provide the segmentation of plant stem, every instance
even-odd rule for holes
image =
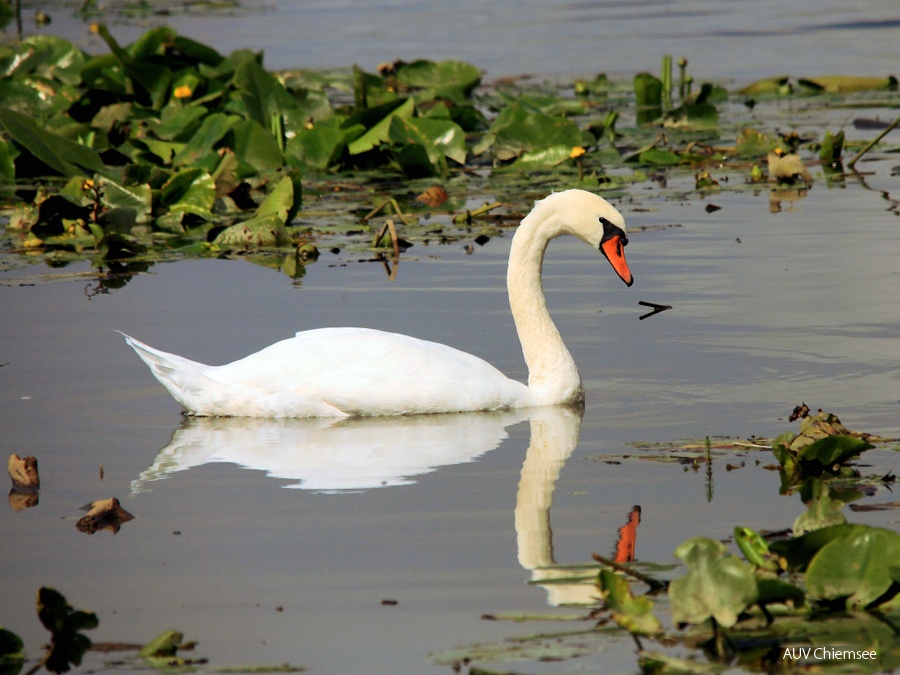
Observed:
[[[503,205],[501,202],[496,202],[491,204],[485,204],[482,206],[470,211],[467,210],[465,214],[454,216],[453,221],[454,223],[463,222],[470,224],[474,218],[485,214]]]
[[[373,249],[379,246],[386,233],[389,232],[391,240],[393,245],[394,255],[396,259],[400,254],[398,236],[393,221],[390,219],[386,219],[385,223],[380,232],[376,237],[373,243]]]
[[[848,169],[853,170],[856,164],[862,156],[866,154],[873,147],[885,136],[900,125],[900,117],[899,117],[886,128],[874,139],[867,144],[857,155],[852,158],[848,164]]]
[[[671,108],[672,102],[672,59],[671,55],[665,55],[662,57],[661,70],[662,92],[662,100],[664,105],[667,109]]]
[[[617,562],[599,555],[593,552],[592,556],[594,560],[615,570],[631,577],[648,585],[651,593],[660,590],[667,588],[669,582],[660,581],[623,565]]]
[[[405,225],[409,225],[408,221],[404,216],[398,204],[395,199],[391,198],[386,200],[370,211],[367,215],[362,218],[362,222],[366,222],[376,215],[388,205],[391,205],[400,221]]]

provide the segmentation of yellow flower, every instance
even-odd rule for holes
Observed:
[[[180,99],[188,98],[192,96],[192,91],[189,85],[182,85],[175,88],[173,94],[175,98]]]
[[[584,148],[580,146],[575,146],[571,151],[569,156],[573,159],[577,159],[587,153]]]

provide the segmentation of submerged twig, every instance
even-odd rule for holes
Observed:
[[[900,116],[894,122],[884,129],[882,133],[868,143],[848,162],[848,168],[852,170],[854,169],[855,165],[860,159],[863,156],[883,138],[889,133],[900,125]]]

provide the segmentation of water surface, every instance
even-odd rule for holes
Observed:
[[[446,672],[446,666],[430,666],[429,652],[526,632],[503,622],[480,621],[482,612],[543,611],[555,599],[548,587],[528,586],[536,562],[585,563],[593,551],[609,555],[632,506],[642,506],[636,558],[663,563],[688,535],[728,536],[733,526],[786,527],[805,509],[796,497],[777,498],[777,477],[756,464],[771,462],[767,453],[724,458],[716,464],[711,488],[705,475],[674,464],[601,462],[603,456],[634,452],[634,441],[660,442],[711,435],[773,435],[791,428],[784,416],[801,400],[837,412],[849,426],[897,436],[899,298],[891,291],[900,273],[898,221],[879,194],[852,184],[838,191],[818,187],[787,211],[772,215],[767,194],[720,194],[721,211],[707,215],[702,199],[679,203],[649,199],[650,212],[622,208],[633,227],[665,220],[681,227],[633,232],[628,252],[637,283],[630,290],[619,283],[603,260],[577,242],[554,242],[545,271],[550,306],[585,378],[588,402],[580,428],[571,420],[540,443],[524,414],[483,416],[459,426],[439,417],[415,427],[371,422],[332,430],[269,422],[208,428],[189,423],[113,329],[124,329],[151,344],[213,363],[231,360],[301,329],[340,324],[373,326],[439,340],[483,356],[514,377],[526,376],[502,287],[510,236],[496,237],[469,256],[461,244],[408,251],[392,283],[380,264],[352,262],[352,254],[325,254],[298,284],[271,270],[240,261],[200,261],[158,265],[112,294],[86,297],[86,281],[0,287],[4,450],[38,456],[44,482],[39,506],[20,512],[1,510],[3,623],[20,631],[33,655],[43,636],[32,610],[35,588],[50,584],[102,618],[95,640],[145,640],[172,625],[201,640],[201,652],[219,663],[297,663],[318,672]],[[115,495],[136,518],[117,534],[77,532],[81,504]],[[601,658],[627,672],[633,663],[629,641]],[[674,305],[672,310],[642,321],[638,299]],[[526,453],[546,479],[523,493]],[[900,470],[896,455],[882,450],[870,458],[880,471]],[[369,460],[389,470],[341,475],[341,466],[365,467]],[[853,517],[896,526],[895,514]],[[724,464],[745,461],[742,470],[726,471]],[[31,269],[7,272],[7,282]]]
[[[124,43],[135,39],[149,23],[169,22],[181,33],[212,44],[225,54],[234,49],[264,50],[268,68],[343,68],[355,63],[370,71],[383,62],[421,58],[465,60],[486,70],[490,77],[531,74],[572,77],[602,73],[631,76],[642,69],[657,73],[662,53],[689,59],[694,78],[746,81],[785,73],[803,77],[836,73],[896,75],[896,36],[900,20],[892,0],[868,0],[852,3],[830,0],[727,2],[720,0],[661,0],[580,2],[567,0],[500,0],[488,3],[469,0],[453,3],[416,0],[384,0],[376,2],[316,0],[309,2],[245,0],[238,12],[182,14],[116,26],[114,32]],[[65,34],[87,49],[105,51],[105,45],[64,9],[51,11],[54,20],[47,30]]]
[[[583,417],[504,415],[355,425],[189,423],[114,330],[124,330],[157,347],[216,364],[232,360],[303,329],[335,325],[363,325],[435,339],[482,356],[513,377],[526,376],[503,288],[510,232],[466,253],[463,243],[414,247],[402,256],[396,280],[352,253],[324,253],[299,282],[241,260],[187,261],[155,266],[120,290],[95,296],[91,280],[17,285],[28,274],[52,272],[35,266],[0,271],[0,424],[5,452],[39,457],[43,486],[38,506],[25,510],[0,509],[0,622],[22,635],[33,658],[46,638],[34,614],[34,593],[41,584],[57,587],[74,605],[98,612],[94,641],[146,641],[170,626],[183,630],[216,665],[292,662],[314,673],[447,673],[430,655],[453,647],[556,628],[480,620],[482,613],[555,611],[560,589],[538,583],[542,564],[588,562],[593,551],[609,555],[633,506],[642,507],[636,558],[667,563],[675,546],[691,535],[727,538],[735,525],[781,529],[805,510],[797,497],[779,497],[767,453],[730,453],[714,461],[713,480],[680,464],[620,460],[639,442],[775,434],[794,428],[785,417],[801,401],[837,413],[849,427],[899,437],[900,238],[891,155],[864,165],[871,176],[834,187],[819,179],[807,196],[773,213],[769,189],[673,200],[674,189],[692,190],[692,177],[676,178],[665,191],[639,185],[638,200],[619,203],[633,231],[627,252],[637,283],[626,289],[597,255],[576,242],[554,242],[545,269],[548,303],[585,379],[587,402]],[[655,69],[663,52],[690,57],[695,76],[743,80],[783,72],[884,74],[895,65],[893,3],[515,3],[471,4],[273,2],[234,18],[177,17],[179,31],[229,49],[264,46],[269,67],[373,65],[397,57],[464,58],[496,75],[530,72],[564,76]],[[84,535],[75,528],[83,503],[115,495],[136,518],[118,532]],[[632,641],[611,639],[604,652],[575,664],[608,672],[634,671]],[[897,454],[883,449],[866,458],[873,471],[900,473]],[[86,31],[59,14],[51,25],[90,45]],[[898,527],[896,512],[851,515],[854,520]],[[673,309],[643,321],[639,300],[672,305]],[[572,664],[528,664],[528,672],[561,672]],[[835,128],[849,115],[834,110]],[[89,271],[85,264],[54,272]]]

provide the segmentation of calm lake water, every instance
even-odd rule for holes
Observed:
[[[642,507],[635,558],[670,563],[673,549],[689,536],[728,537],[736,525],[780,530],[805,510],[797,496],[780,498],[769,452],[726,452],[714,460],[712,480],[677,463],[619,459],[639,442],[660,443],[711,436],[772,436],[794,428],[785,417],[801,401],[837,413],[849,427],[900,438],[900,227],[895,154],[861,164],[867,176],[833,188],[820,178],[806,197],[773,209],[769,189],[676,200],[672,194],[693,190],[692,176],[633,188],[637,200],[619,203],[633,232],[627,253],[637,283],[626,289],[598,257],[577,242],[554,241],[544,271],[549,304],[585,380],[587,403],[582,419],[569,411],[372,421],[349,423],[188,421],[114,330],[123,330],[160,348],[216,364],[232,360],[305,328],[359,324],[416,335],[477,353],[518,379],[526,376],[505,297],[504,278],[511,232],[467,254],[462,243],[409,249],[391,282],[379,263],[359,263],[351,253],[324,253],[300,282],[243,261],[195,261],[158,265],[114,293],[91,296],[88,279],[28,285],[27,275],[51,273],[43,268],[0,269],[0,424],[3,452],[38,456],[43,484],[38,506],[21,511],[0,508],[0,623],[22,635],[33,658],[47,638],[34,613],[34,591],[49,584],[101,618],[92,640],[144,642],[171,626],[184,632],[215,665],[294,663],[314,673],[450,673],[450,665],[434,655],[459,647],[569,626],[480,620],[483,613],[555,613],[560,602],[591,598],[591,586],[539,583],[552,573],[537,568],[589,562],[592,551],[609,556],[634,505]],[[181,32],[222,48],[265,47],[269,67],[373,65],[397,57],[464,58],[496,75],[531,72],[553,75],[656,70],[662,53],[688,56],[696,77],[743,80],[785,72],[886,74],[897,65],[895,3],[775,2],[517,3],[290,3],[283,0],[234,17],[172,19]],[[525,672],[634,672],[632,640],[607,637],[603,652],[566,662],[512,664]],[[113,496],[136,517],[117,533],[82,534],[75,527],[84,503]],[[900,473],[898,452],[868,452],[866,471]],[[51,28],[90,45],[85,29],[58,12]],[[853,521],[900,527],[897,511],[848,515]],[[672,305],[673,309],[643,321],[640,300]],[[868,503],[896,500],[880,491]],[[88,271],[86,264],[54,272]]]

